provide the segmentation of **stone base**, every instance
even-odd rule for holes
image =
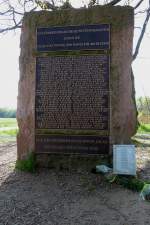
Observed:
[[[36,158],[37,164],[39,167],[44,167],[59,170],[79,170],[90,171],[96,167],[96,165],[104,164],[107,165],[110,163],[110,157],[102,155],[101,156],[95,155],[96,156],[90,155],[67,155],[49,154],[36,154]]]

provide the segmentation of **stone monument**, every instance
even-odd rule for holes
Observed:
[[[130,7],[108,7],[97,6],[89,9],[76,9],[60,10],[53,12],[42,11],[26,13],[24,17],[21,38],[20,71],[17,117],[19,129],[17,140],[18,154],[18,159],[25,159],[31,151],[37,155],[37,161],[51,160],[54,156],[67,158],[79,156],[98,157],[111,154],[112,144],[129,144],[131,137],[135,134],[137,125],[136,114],[136,109],[134,95],[134,86],[131,73],[133,30],[133,9]]]

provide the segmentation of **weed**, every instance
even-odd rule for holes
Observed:
[[[22,171],[34,173],[36,170],[36,165],[37,167],[36,160],[34,153],[30,153],[27,158],[28,159],[22,160],[17,160],[16,163],[15,168]]]
[[[117,175],[115,180],[114,178],[114,182],[117,184],[122,185],[122,186],[131,190],[139,192],[140,191],[143,189],[145,182],[140,180],[141,179],[135,178],[137,177],[129,176],[118,175]]]

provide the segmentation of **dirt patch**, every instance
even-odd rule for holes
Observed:
[[[102,180],[100,176],[86,172],[60,171],[44,169],[41,169],[34,174],[30,174],[13,170],[16,158],[16,147],[15,142],[6,146],[0,146],[0,225],[146,225],[150,224],[149,215],[150,203],[142,201],[139,197],[139,193],[132,192],[116,185],[109,185]],[[141,160],[138,166],[138,170],[142,172],[146,168],[147,172],[149,171],[148,166],[145,168]],[[144,154],[139,148],[136,155],[140,158],[150,150],[146,149]],[[150,153],[145,156],[150,158]],[[145,162],[149,160],[145,158]]]

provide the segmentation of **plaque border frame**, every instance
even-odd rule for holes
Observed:
[[[108,98],[109,120],[108,125],[108,129],[109,135],[108,133],[109,147],[108,152],[105,154],[110,155],[111,153],[111,115],[112,111],[111,98],[111,82],[110,75],[111,69],[110,71],[111,65],[111,51],[110,53],[111,45],[111,24],[109,23],[103,23],[109,25],[109,48],[107,49],[89,49],[71,50],[58,50],[58,56],[57,54],[55,55],[45,56],[44,53],[52,53],[57,52],[56,50],[46,51],[39,52],[38,50],[39,55],[35,57],[35,69],[37,65],[37,57],[43,57],[62,56],[69,56],[74,55],[69,53],[68,55],[63,54],[61,55],[60,56],[60,52],[79,52],[81,56],[82,55],[88,55],[86,56],[93,55],[107,55],[109,64],[108,66],[109,78],[109,88],[108,92],[109,94]],[[35,119],[36,112],[35,114],[36,106],[35,108],[36,98],[36,84],[37,86],[36,77],[36,70],[35,73],[35,89],[34,108],[34,132],[34,138],[35,154],[45,154],[68,155],[76,155],[85,156],[83,155],[92,156],[96,155],[99,156],[104,154],[102,153],[97,154],[81,153],[75,153],[69,152],[71,153],[60,152],[62,153],[56,152],[45,152],[47,151],[41,152],[36,152],[36,130],[38,130],[39,129],[35,129],[36,117]],[[76,26],[80,26],[84,24],[78,24],[80,25],[75,25],[57,26],[50,26],[53,27],[61,27]],[[45,28],[43,27],[37,27],[36,30],[36,50],[37,48],[37,28]],[[101,130],[94,129],[90,129],[88,130],[95,131],[99,131]],[[88,25],[100,25],[98,24],[85,24]],[[93,52],[96,51],[101,51],[103,52],[97,53]],[[58,128],[57,129],[53,129],[54,130],[63,130]],[[91,134],[89,135],[83,135],[86,136],[92,136]],[[88,129],[80,129],[83,131]],[[65,130],[70,130],[68,129],[62,129]],[[58,136],[61,136],[61,135],[58,134]],[[62,136],[66,136],[67,135],[62,135]],[[82,53],[79,51],[83,51]],[[79,129],[75,129],[73,130],[77,130]],[[85,52],[89,51],[88,52],[88,53]],[[49,130],[53,130],[51,129],[49,129]],[[44,27],[47,28],[49,27]],[[89,53],[90,51],[90,55]]]
[[[74,26],[74,27],[78,26],[87,25],[92,25],[90,26],[95,25],[108,25],[109,27],[109,33],[108,31],[109,35],[109,48],[107,49],[102,49],[104,48],[98,49],[91,49],[93,48],[89,49],[82,49],[82,48],[77,50],[73,49],[74,50],[56,50],[42,51],[38,51],[37,48],[37,29],[42,28],[49,28],[47,27],[36,27],[36,52],[37,50],[40,54],[44,53],[55,52],[59,51],[57,52],[61,51],[59,52],[66,52],[64,51],[68,52],[73,51],[71,52],[76,51],[96,51],[100,50],[105,51],[109,51],[111,48],[111,40],[110,42],[111,38],[111,24],[109,23],[103,23],[99,24],[83,24],[71,25],[59,26],[53,25],[55,26],[49,26],[53,28],[57,27],[56,28],[62,27],[66,28],[64,27],[70,27]]]

